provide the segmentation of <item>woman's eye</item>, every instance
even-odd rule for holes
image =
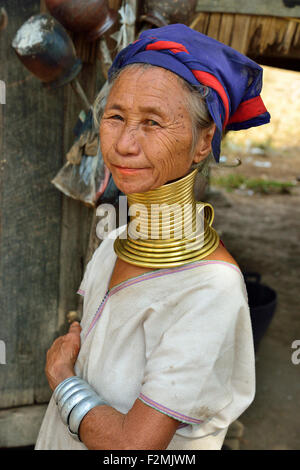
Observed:
[[[114,115],[109,117],[112,119],[119,120],[123,120],[123,117],[119,115]]]
[[[155,126],[159,126],[159,123],[154,120],[150,120],[152,119],[146,121],[148,125],[152,127]]]

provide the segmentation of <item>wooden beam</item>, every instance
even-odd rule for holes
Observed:
[[[233,13],[253,15],[279,16],[287,17],[300,18],[300,6],[298,1],[278,0],[246,0],[241,2],[240,0],[198,0],[196,10],[198,12],[210,12],[229,13]],[[296,5],[294,6],[285,6],[287,5]]]

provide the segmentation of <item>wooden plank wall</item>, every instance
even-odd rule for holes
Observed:
[[[62,197],[50,182],[62,164],[62,148],[64,113],[62,103],[64,90],[58,90],[54,93],[47,92],[40,83],[20,62],[11,46],[11,42],[17,30],[31,15],[39,13],[40,7],[38,0],[29,0],[21,3],[17,0],[5,1],[9,20],[7,29],[0,33],[0,79],[5,80],[7,93],[6,104],[2,105],[3,123],[1,138],[0,203],[1,223],[0,246],[0,337],[6,344],[6,365],[0,365],[0,408],[5,408],[30,404],[49,399],[50,392],[44,376],[44,360],[46,351],[57,328],[59,261],[61,231]]]
[[[261,64],[274,66],[296,70],[300,70],[300,19],[295,18],[229,13],[207,12],[200,12],[195,17],[190,26],[196,30],[222,42],[230,46]]]
[[[44,373],[46,352],[57,335],[64,334],[68,326],[66,318],[67,312],[78,308],[79,297],[76,292],[84,273],[94,211],[81,203],[65,196],[50,183],[65,162],[65,155],[75,140],[73,129],[83,105],[69,85],[50,92],[21,64],[11,46],[11,42],[17,30],[30,16],[45,11],[44,1],[30,0],[20,6],[19,0],[12,0],[5,4],[9,19],[8,28],[0,35],[0,78],[7,84],[7,105],[2,105],[3,121],[1,138],[0,193],[1,232],[0,243],[0,279],[1,287],[0,312],[0,339],[5,342],[7,365],[0,365],[0,409],[36,403],[46,403],[51,395]],[[104,80],[100,65],[96,61],[97,43],[88,46],[80,35],[73,38],[77,50],[84,63],[78,79],[90,101],[93,101]]]
[[[234,48],[244,54],[263,53],[272,45],[277,50],[278,56],[288,54],[292,47],[299,47],[300,41],[300,20],[294,19],[252,15],[247,15],[228,13],[208,13],[202,12],[197,15],[190,26],[195,29]]]

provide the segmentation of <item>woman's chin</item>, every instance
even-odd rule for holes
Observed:
[[[129,183],[127,184],[117,185],[120,190],[121,191],[125,194],[142,193],[148,191],[152,188],[145,184],[137,184]]]
[[[148,191],[151,189],[153,189],[153,185],[150,179],[140,178],[135,177],[137,176],[126,176],[120,177],[116,175],[112,175],[115,183],[119,190],[125,194],[128,194],[144,192]]]

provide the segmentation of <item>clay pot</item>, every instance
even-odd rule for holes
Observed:
[[[146,0],[143,4],[143,14],[140,18],[140,20],[150,24],[152,26],[160,27],[168,25],[168,24],[181,23],[189,25],[191,21],[196,8],[197,0]]]
[[[13,40],[12,45],[18,57],[27,69],[49,87],[54,88],[65,85],[74,79],[80,71],[82,66],[81,60],[76,57],[76,52],[72,41],[67,33],[61,24],[48,14],[39,14],[31,17],[25,22],[17,32]]]
[[[74,32],[87,33],[86,37],[87,41],[92,41],[98,38],[102,35],[114,24],[118,17],[117,12],[108,8],[107,1],[105,0],[46,0],[46,5],[50,13],[67,29]]]

